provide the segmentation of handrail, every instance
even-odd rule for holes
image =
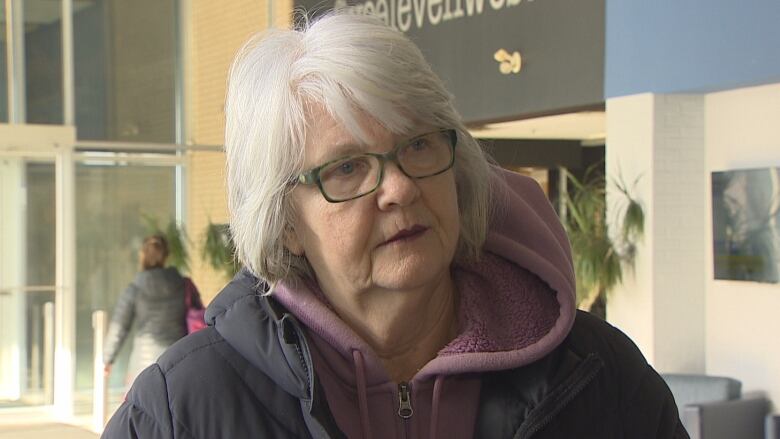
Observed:
[[[187,151],[204,151],[221,152],[225,149],[223,145],[196,144],[176,144],[152,142],[132,142],[110,141],[94,141],[78,140],[75,146],[76,151],[91,151],[95,150],[108,151],[149,151],[164,152]]]
[[[59,288],[54,285],[30,285],[28,286],[18,286],[4,287],[0,287],[0,294],[6,294],[11,293],[15,291],[22,292],[50,292],[54,293]]]

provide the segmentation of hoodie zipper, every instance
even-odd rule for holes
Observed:
[[[413,413],[413,409],[411,404],[410,385],[408,382],[402,382],[398,384],[399,404],[398,414],[402,419],[407,420],[412,417]]]
[[[407,382],[400,382],[398,385],[398,396],[399,404],[397,413],[400,418],[403,425],[404,438],[408,438],[411,437],[411,426],[410,419],[414,413],[411,402],[411,384]]]

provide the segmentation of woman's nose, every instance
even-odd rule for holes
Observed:
[[[411,204],[419,195],[419,189],[416,180],[405,175],[400,169],[397,164],[389,162],[385,164],[383,179],[381,184],[377,192],[377,202],[381,210],[389,209],[395,206],[405,206]]]

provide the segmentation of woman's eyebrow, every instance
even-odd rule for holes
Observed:
[[[317,166],[331,160],[350,155],[366,153],[366,146],[355,142],[343,142],[321,148],[314,165]]]

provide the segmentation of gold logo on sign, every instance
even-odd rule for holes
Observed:
[[[500,49],[495,52],[493,57],[499,64],[499,70],[502,74],[507,75],[513,73],[519,73],[522,66],[522,59],[520,53],[516,51],[511,53],[504,49]]]

